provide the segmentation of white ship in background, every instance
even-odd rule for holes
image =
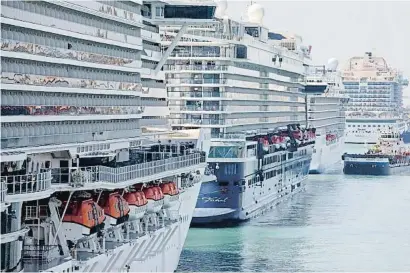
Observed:
[[[1,182],[0,186],[1,226],[1,272],[172,272],[176,269],[192,216],[205,168],[205,155],[198,150],[206,140],[205,133],[199,130],[186,132],[188,141],[171,135],[157,133],[159,128],[166,131],[168,122],[167,93],[161,68],[173,47],[162,55],[158,25],[169,21],[193,24],[213,20],[215,3],[167,3],[163,1],[1,1]]]
[[[348,101],[348,97],[343,94],[343,84],[341,78],[341,72],[337,71],[338,63],[337,59],[330,59],[327,66],[310,66],[306,78],[306,84],[305,88],[307,107],[307,112],[308,126],[316,127],[316,141],[309,173],[321,173],[325,171],[336,164],[341,161],[341,156],[344,152],[345,134],[345,111]]]
[[[344,92],[350,99],[346,113],[346,143],[365,144],[375,144],[378,140],[382,132],[391,131],[402,133],[405,129],[405,122],[403,119],[402,90],[404,86],[408,85],[408,81],[405,80],[400,72],[388,66],[387,62],[384,58],[375,56],[370,52],[366,52],[364,57],[354,57],[349,60],[347,67],[343,72],[342,77],[345,88]]]
[[[207,128],[211,130],[212,139],[207,161],[217,178],[202,184],[200,194],[194,214],[193,223],[200,225],[234,223],[255,217],[284,199],[298,192],[302,189],[307,178],[315,139],[314,129],[306,129],[306,111],[303,79],[306,71],[306,63],[310,61],[310,49],[302,44],[302,39],[297,36],[285,36],[270,31],[263,24],[264,8],[258,4],[251,5],[248,9],[248,22],[232,20],[224,13],[228,5],[234,2],[219,1],[217,10],[218,20],[212,23],[193,26],[189,25],[164,67],[166,74],[172,125],[173,129],[178,130],[193,128]],[[179,24],[162,26],[164,50],[173,45],[173,40],[181,33]]]

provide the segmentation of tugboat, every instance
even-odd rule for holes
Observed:
[[[404,142],[403,136],[397,133],[385,133],[380,136],[378,143],[370,149],[364,154],[349,154],[345,153],[342,157],[344,164],[343,172],[346,174],[363,175],[389,175],[403,172],[410,171],[410,145]]]

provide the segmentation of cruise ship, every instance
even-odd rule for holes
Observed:
[[[202,182],[206,170],[206,157],[201,148],[207,140],[205,129],[199,129],[184,133],[197,142],[185,140],[167,133],[169,111],[162,67],[173,48],[162,53],[159,25],[171,22],[191,23],[213,21],[215,3],[183,3],[138,0],[134,1],[1,1],[1,182],[0,187],[1,229],[1,272],[174,272],[187,234]]]
[[[211,147],[207,152],[208,176],[215,175],[217,179],[202,183],[192,222],[193,225],[234,224],[257,216],[277,203],[302,189],[308,174],[315,137],[315,129],[306,127],[305,96],[303,92],[304,86],[305,65],[310,61],[310,48],[302,45],[300,37],[295,35],[286,36],[269,31],[262,23],[264,10],[261,5],[254,3],[248,9],[249,20],[245,22],[231,20],[226,14],[227,1],[219,1],[216,13],[218,20],[213,23],[193,26],[188,25],[174,50],[168,59],[164,68],[166,75],[172,126],[174,130],[184,130],[194,128],[207,128],[211,130]],[[163,49],[167,50],[176,35],[181,34],[179,25],[175,24],[161,27]]]
[[[308,125],[316,129],[316,141],[309,173],[315,174],[322,173],[335,168],[337,164],[341,162],[341,156],[344,152],[345,134],[345,111],[349,98],[342,94],[343,90],[343,84],[341,80],[341,72],[337,71],[338,63],[336,59],[332,58],[328,62],[327,66],[310,66],[306,78],[306,84],[305,88],[308,120]]]
[[[342,78],[345,88],[345,94],[350,97],[346,113],[346,121],[347,125],[345,142],[355,144],[376,144],[381,134],[381,133],[393,131],[401,133],[405,130],[405,122],[403,118],[403,108],[402,101],[403,97],[402,90],[408,83],[399,71],[390,67],[387,62],[383,57],[373,56],[372,52],[366,52],[364,56],[351,58],[348,62],[347,68],[343,71]]]

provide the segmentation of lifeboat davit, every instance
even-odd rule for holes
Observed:
[[[80,199],[76,200],[72,200],[68,206],[65,214],[62,221],[62,228],[64,228],[67,240],[74,241],[98,232],[104,228],[104,222],[106,218],[105,214],[103,209],[91,199]],[[63,202],[63,204],[60,208],[60,215],[62,215],[67,202]]]
[[[113,226],[123,223],[128,220],[129,216],[130,209],[125,199],[117,192],[111,192],[113,193],[106,194],[103,193],[98,203],[104,210],[106,217],[105,223],[108,225]]]
[[[147,206],[148,202],[143,191],[135,191],[133,192],[129,192],[124,195],[124,198],[128,204],[130,209],[130,220],[141,219],[144,215],[147,210]]]
[[[147,205],[147,213],[155,213],[159,212],[162,208],[164,201],[164,196],[162,192],[160,187],[156,186],[149,186],[151,187],[144,188],[143,191],[148,202]]]
[[[173,182],[167,182],[160,185],[161,189],[164,195],[164,203],[163,207],[165,208],[169,208],[173,206],[178,203],[179,199],[179,191],[177,188],[176,184]]]

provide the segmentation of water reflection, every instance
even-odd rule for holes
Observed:
[[[281,203],[272,211],[237,228],[225,229],[194,229],[190,231],[180,262],[180,270],[193,271],[220,271],[227,267],[232,271],[404,271],[408,271],[410,267],[408,256],[410,252],[410,220],[406,216],[410,210],[410,185],[408,176],[372,177],[343,176],[339,170],[339,174],[311,176],[305,190],[288,201]],[[199,257],[196,262],[193,257]]]

